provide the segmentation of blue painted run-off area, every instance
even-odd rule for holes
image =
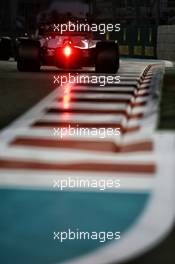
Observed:
[[[93,232],[110,231],[115,232],[120,230],[122,236],[137,220],[144,209],[149,197],[149,193],[124,193],[120,192],[116,193],[60,192],[25,190],[0,190],[0,199],[1,203],[0,212],[0,263],[5,264],[48,264],[59,263],[64,260],[68,260],[81,255],[85,254],[105,245],[95,240],[67,240],[62,244],[57,240],[53,240],[53,231],[67,231],[68,229]]]

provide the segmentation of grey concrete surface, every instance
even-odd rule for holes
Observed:
[[[22,114],[39,101],[54,89],[57,87],[53,83],[54,68],[51,68],[46,74],[45,70],[38,73],[21,73],[17,71],[16,67],[16,63],[13,61],[4,62],[6,61],[0,61],[0,130],[6,126],[16,118]]]

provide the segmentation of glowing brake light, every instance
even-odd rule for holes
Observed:
[[[72,54],[72,50],[70,46],[65,46],[63,52],[66,57],[68,57]]]

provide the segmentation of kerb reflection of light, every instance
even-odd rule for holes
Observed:
[[[63,103],[63,108],[65,109],[69,109],[70,105],[71,95],[71,85],[70,84],[66,84],[64,87]]]

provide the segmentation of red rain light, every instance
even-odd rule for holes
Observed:
[[[69,57],[71,55],[72,51],[71,47],[69,46],[65,46],[63,52],[66,57]]]

